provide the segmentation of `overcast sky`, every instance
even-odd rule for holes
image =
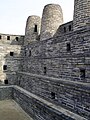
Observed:
[[[45,5],[48,4],[53,3],[61,5],[63,12],[64,19],[64,23],[71,21],[73,18],[74,1],[75,0],[0,0],[0,33],[13,34],[19,34],[23,35],[25,33],[25,29],[26,21],[27,17],[31,15],[37,15],[41,17],[42,16],[42,12]]]

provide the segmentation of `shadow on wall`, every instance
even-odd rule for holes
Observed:
[[[3,84],[7,84],[11,85],[13,84],[17,84],[17,71],[21,71],[22,67],[21,69],[21,62],[23,58],[23,48],[24,40],[24,36],[20,36],[22,37],[17,37],[14,39],[9,41],[11,42],[5,46],[3,45],[1,46],[4,46],[4,50],[2,52],[2,62],[1,66],[2,72],[1,70],[1,75],[2,77],[3,75],[3,79],[1,76],[1,83],[3,86]]]
[[[73,21],[70,21],[70,22],[63,24],[59,26],[56,32],[53,36],[53,37],[60,36],[63,34],[73,31]]]
[[[48,32],[44,33],[43,34],[42,36],[43,36],[41,40],[42,42],[42,40],[46,40],[52,38],[53,37],[52,33]]]
[[[28,48],[31,41],[35,41],[39,43],[39,40],[41,42],[44,38],[46,41],[53,37],[60,35],[63,33],[67,32],[68,28],[67,30],[68,27],[70,32],[72,29],[72,21],[68,23],[66,24],[62,24],[64,25],[59,26],[55,34],[53,36],[52,31],[49,30],[50,32],[45,31],[41,33],[42,35],[43,36],[39,35],[38,36],[38,32],[34,27],[36,26],[29,28],[31,29],[29,30],[28,28],[27,33],[25,37],[25,42],[24,40],[24,36],[13,36],[15,37],[8,35],[10,36],[4,36],[8,38],[7,41],[5,38],[4,44],[2,40],[3,46],[2,44],[3,49],[3,51],[1,50],[2,48],[0,48],[0,52],[1,51],[2,51],[1,58],[1,81],[5,82],[5,84],[17,84],[17,74],[16,76],[17,71],[23,71],[23,63],[24,59],[23,59],[25,55],[25,54],[30,54],[30,52],[28,53],[26,50],[27,46]],[[43,47],[42,46],[42,50],[41,50],[43,53],[44,54],[36,53],[37,55],[35,56],[44,57],[46,56],[46,49],[45,47],[45,51]],[[22,45],[27,45],[26,48]],[[11,40],[10,38],[12,37],[13,39]],[[30,30],[33,31],[30,33]],[[40,40],[40,38],[42,38],[41,41]],[[36,72],[36,67],[35,70]],[[2,78],[3,75],[3,80]],[[30,48],[27,50],[29,50]]]

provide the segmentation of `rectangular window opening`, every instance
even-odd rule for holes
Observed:
[[[8,84],[8,80],[7,79],[3,81],[5,82],[3,83]]]
[[[18,41],[18,37],[16,37],[16,41]]]
[[[2,36],[0,34],[0,39],[2,39]]]
[[[64,34],[66,31],[66,27],[64,27]]]
[[[24,55],[27,56],[27,52],[25,50]]]
[[[31,55],[31,49],[29,52],[29,58]]]
[[[55,93],[53,92],[51,92],[51,98],[54,99],[55,99]]]
[[[70,43],[67,43],[67,51],[71,51],[71,47]]]
[[[37,25],[35,25],[34,32],[37,32]]]
[[[19,79],[18,84],[19,86],[21,81]]]
[[[44,67],[44,74],[46,74],[47,70],[46,71],[46,67]]]
[[[7,65],[3,65],[3,70],[7,70]]]
[[[10,52],[10,56],[13,56],[14,54],[14,52]]]
[[[69,31],[71,31],[71,25],[69,25]]]
[[[10,40],[10,36],[7,36],[7,40]]]
[[[80,69],[80,78],[85,78],[85,69]]]

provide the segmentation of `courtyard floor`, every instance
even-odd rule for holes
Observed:
[[[33,120],[29,115],[22,110],[22,109],[15,101],[11,100],[2,100],[4,101],[0,101],[0,120]]]

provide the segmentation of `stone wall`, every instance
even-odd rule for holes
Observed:
[[[90,54],[89,56],[90,51],[90,47],[89,45],[90,41],[89,36],[90,36],[90,32],[88,28],[85,28],[85,29],[74,32],[72,30],[61,34],[60,35],[58,31],[54,37],[43,41],[35,41],[28,45],[24,47],[23,60],[21,63],[21,72],[17,72],[18,79],[17,80],[17,85],[36,95],[37,95],[57,105],[67,109],[79,115],[88,119],[90,118],[90,108],[89,104],[90,94],[90,88],[89,84],[90,80]]]
[[[31,16],[29,16],[26,23],[25,34],[24,45],[25,45],[29,44],[34,41],[39,40],[40,31],[41,25],[41,18],[39,16],[33,15]]]
[[[80,115],[76,115],[76,114],[69,111],[63,108],[53,104],[33,94],[28,92],[25,90],[19,87],[15,86],[13,91],[13,95],[14,99],[28,114],[35,120],[87,120],[83,117],[78,116]]]
[[[59,26],[59,27],[54,35],[55,36],[53,37],[62,35],[68,33],[69,33],[73,31],[73,21],[69,21],[71,22],[65,23],[63,24]]]
[[[27,73],[18,73],[18,81],[19,79],[18,84],[19,86],[27,90],[31,93],[35,94],[43,98],[48,100],[49,101],[65,108],[78,114],[87,118],[89,118],[90,116],[90,105],[89,107],[90,103],[89,101],[90,97],[90,85],[86,83],[77,82],[61,79],[56,79],[52,77],[53,78],[49,77],[45,77],[40,75],[31,74]]]
[[[42,18],[41,25],[40,39],[41,41],[44,40],[49,39],[49,38],[53,37],[53,36],[56,32],[59,27],[59,26],[63,24],[63,14],[61,6],[57,4],[49,4],[45,6],[43,10]]]
[[[1,34],[0,32],[0,46],[1,44],[6,45],[4,44],[13,45],[23,45],[23,44],[24,40],[23,42],[24,36],[20,35],[16,35],[6,34]]]
[[[4,100],[11,99],[13,98],[13,94],[11,93],[13,93],[12,88],[13,87],[7,86],[0,86],[0,100]]]
[[[85,118],[78,115],[74,113],[70,112],[70,111],[56,105],[49,102],[48,101],[41,98],[25,90],[20,87],[16,86],[1,86],[0,89],[0,100],[4,100],[11,99],[15,100],[25,111],[26,112],[35,120],[79,120],[77,119],[82,120],[86,120]]]
[[[22,56],[22,47],[24,40],[23,41],[24,37],[24,36],[15,35],[5,34],[0,34],[0,82],[1,80],[2,84],[6,82],[3,81],[8,80],[7,84],[8,83],[11,84],[15,84],[16,82],[16,72],[19,70],[21,62]]]
[[[73,30],[81,29],[85,26],[89,26],[90,28],[90,0],[74,0],[74,11],[73,24]]]
[[[90,61],[89,55],[90,49],[89,44],[90,40],[89,38],[90,34],[89,29],[84,29],[81,31],[71,32],[62,34],[62,36],[60,35],[56,36],[53,38],[46,40],[33,42],[27,46],[25,46],[25,50],[23,56],[24,58],[22,64],[23,68],[22,71],[26,72],[33,73],[41,75],[45,75],[50,77],[62,78],[68,80],[78,81],[85,82],[90,82]],[[85,76],[81,76],[82,71],[83,72],[85,72]]]
[[[81,0],[77,1],[75,0],[76,7],[74,13],[74,20],[68,23],[61,25],[63,21],[63,17],[61,7],[57,5],[49,5],[45,7],[43,15],[41,26],[41,33],[39,36],[40,30],[40,18],[36,16],[29,17],[27,23],[25,34],[26,35],[24,40],[24,36],[7,35],[1,34],[0,35],[0,77],[1,81],[5,82],[5,84],[16,84],[19,86],[12,86],[13,90],[9,89],[0,88],[0,99],[8,99],[13,97],[16,102],[20,104],[23,109],[36,120],[79,120],[90,119],[90,84],[89,86],[90,80],[90,27],[86,25],[90,22],[88,18],[89,14],[89,11],[86,18],[85,10],[88,10],[89,10],[89,5],[86,9],[86,6],[89,1],[83,7],[83,11],[79,11],[77,8],[79,4],[82,10],[82,6],[85,0]],[[84,28],[80,30],[76,28],[82,27]],[[33,23],[31,25],[29,20]],[[79,12],[82,14],[79,16]],[[58,22],[56,23],[56,17]],[[82,17],[84,13],[84,18]]]

